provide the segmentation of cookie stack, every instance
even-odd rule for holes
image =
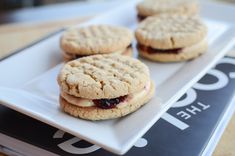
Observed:
[[[131,45],[133,37],[132,33],[128,28],[106,25],[95,25],[91,26],[76,28],[67,30],[61,37],[61,47],[65,61],[70,61],[65,64],[58,75],[58,83],[60,87],[60,105],[63,111],[73,116],[89,120],[103,120],[121,117],[135,111],[145,104],[153,97],[155,89],[154,85],[150,78],[149,70],[147,66],[135,58],[127,57],[132,55],[132,50]],[[196,14],[198,11],[198,4],[193,1],[183,0],[145,0],[137,5],[138,15],[143,20],[138,26],[135,32],[135,36],[137,41],[137,49],[140,56],[149,60],[161,62],[178,62],[193,59],[206,52],[207,46],[207,42],[206,38],[207,32],[207,28]]]
[[[140,56],[141,56],[152,61],[165,62],[176,62],[190,60],[195,58],[206,52],[207,48],[207,28],[201,20],[197,14],[199,10],[198,4],[196,1],[182,0],[145,0],[137,4],[137,8],[139,20],[142,20],[135,32],[135,34],[137,41],[137,48]]]
[[[122,27],[118,26],[102,25],[95,25],[86,27],[78,28],[72,28],[64,32],[64,33],[61,38],[61,43],[60,43],[64,60],[67,61],[73,60],[81,57],[86,56],[97,54],[107,54],[116,53],[128,56],[132,56],[132,50],[131,43],[133,38],[133,34],[132,33],[129,29]]]
[[[58,77],[58,82],[61,91],[60,98],[60,105],[63,110],[73,116],[89,120],[102,120],[116,118],[126,115],[136,110],[150,100],[154,93],[154,86],[151,80],[148,67],[137,59],[116,54],[111,55],[95,55],[81,58],[67,63],[61,70]]]

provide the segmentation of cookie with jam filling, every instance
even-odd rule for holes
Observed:
[[[138,60],[133,58],[116,54],[104,54],[102,55],[96,55],[84,57],[67,63],[64,66],[61,70],[58,76],[58,83],[60,87],[60,106],[63,111],[73,116],[89,120],[103,120],[117,118],[124,116],[135,111],[148,102],[153,97],[155,88],[153,83],[150,78],[149,70],[147,66]]]
[[[135,34],[137,41],[137,48],[140,56],[153,61],[166,62],[174,62],[190,60],[195,58],[199,56],[207,51],[207,28],[200,19],[196,16],[176,15],[165,14],[163,15],[148,17],[145,21],[141,22],[137,29],[136,28]]]

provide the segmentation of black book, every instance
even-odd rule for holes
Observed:
[[[211,155],[215,146],[234,111],[235,79],[235,59],[231,57],[225,57],[212,69],[184,95],[175,103],[173,107],[168,110],[162,117],[143,137],[138,140],[133,148],[124,155],[129,156],[140,156],[144,155],[149,156],[173,156],[177,155],[182,156],[186,156]],[[6,153],[13,155],[58,155],[71,156],[83,154],[91,156],[115,155],[104,150],[97,146],[80,139],[41,122],[26,116],[3,106],[0,106],[0,150]]]

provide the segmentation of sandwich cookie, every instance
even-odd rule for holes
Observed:
[[[73,116],[89,120],[103,120],[121,117],[135,111],[150,100],[153,97],[155,88],[153,83],[150,79],[149,71],[148,67],[137,59],[116,54],[105,54],[101,55],[96,55],[84,57],[73,61],[71,61],[64,65],[58,76],[58,82],[61,91],[60,96],[60,106],[63,111]]]
[[[194,16],[178,15],[174,15],[164,14],[164,15],[148,17],[147,19],[140,23],[135,33],[136,38],[138,42],[137,46],[138,52],[139,50],[139,55],[143,57],[153,61],[168,62],[174,62],[188,60],[195,58],[207,51],[207,42],[206,38],[207,32],[207,27],[202,23],[198,17]]]
[[[141,21],[150,16],[164,14],[174,14],[191,15],[195,15],[198,13],[199,9],[198,3],[196,1],[190,0],[145,0],[137,4],[138,18],[138,20]]]
[[[69,61],[75,59],[85,56],[97,54],[103,54],[116,53],[128,56],[132,56],[132,49],[131,44],[133,37],[133,36],[132,32],[128,29],[123,27],[106,25],[95,25],[91,26],[78,28],[72,28],[65,31],[61,38],[61,47],[63,56],[65,61]]]

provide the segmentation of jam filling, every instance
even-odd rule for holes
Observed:
[[[165,54],[180,54],[178,53],[182,52],[182,48],[170,49],[163,49],[165,50],[159,49],[155,49],[151,47],[146,46],[139,44],[137,46],[138,50],[139,48],[142,52],[146,52],[150,54],[154,54],[158,53]]]
[[[120,103],[125,101],[128,96],[126,94],[125,96],[121,96],[117,98],[109,99],[101,99],[93,100],[94,104],[98,107],[104,109],[108,109],[115,108],[117,104],[118,105]]]
[[[146,18],[148,17],[144,16],[138,14],[137,17],[139,22],[140,22]]]
[[[133,47],[132,46],[132,44],[129,44],[126,49]]]
[[[89,55],[84,55],[72,54],[67,52],[63,52],[66,53],[68,56],[69,54],[71,58],[72,56],[71,60],[74,59],[82,58],[83,57],[87,56]]]

